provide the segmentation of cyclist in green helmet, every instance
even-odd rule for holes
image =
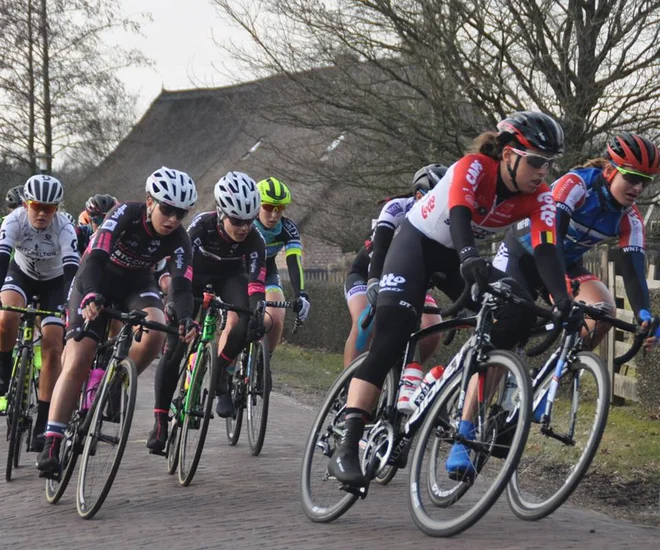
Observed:
[[[304,276],[302,264],[302,244],[298,228],[292,220],[283,216],[283,212],[291,202],[291,191],[282,181],[270,176],[257,184],[261,198],[261,207],[255,225],[266,242],[266,300],[280,301],[285,299],[275,259],[280,250],[285,249],[289,277],[300,306],[298,318],[304,322],[309,314],[310,306],[309,298],[304,286]],[[271,354],[280,341],[284,325],[285,309],[267,308],[266,325],[268,329],[269,318],[272,324],[267,335]]]

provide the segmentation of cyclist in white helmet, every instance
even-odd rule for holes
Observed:
[[[201,297],[205,287],[210,284],[218,296],[228,303],[241,307],[254,309],[258,301],[265,299],[265,243],[260,233],[253,224],[259,212],[260,198],[255,182],[246,174],[238,172],[229,172],[217,182],[214,191],[216,210],[196,215],[188,229],[194,252],[192,289],[194,297]],[[234,361],[247,342],[261,337],[264,331],[254,318],[229,312],[226,327],[220,336],[218,366],[219,372],[217,414],[221,417],[230,417],[234,411],[228,389],[229,378],[226,370]],[[168,350],[159,363],[156,378],[155,425],[146,444],[152,453],[161,454],[166,445],[167,435],[168,412],[178,379],[178,369],[184,349],[175,342],[168,342]]]
[[[28,179],[23,190],[25,207],[16,209],[5,218],[0,229],[0,279],[3,283],[0,293],[0,301],[7,306],[24,307],[33,296],[39,296],[41,309],[52,311],[62,311],[66,292],[79,264],[76,235],[72,224],[57,208],[63,197],[63,186],[56,178],[46,175],[36,175]],[[48,316],[42,319],[42,367],[39,386],[38,409],[31,445],[32,451],[41,451],[44,444],[43,432],[46,426],[53,388],[61,369],[61,361],[64,324],[60,317]],[[0,311],[0,395],[4,395],[10,379],[13,364],[12,351],[16,341],[20,320],[20,313]],[[6,405],[4,398],[0,398],[0,413]]]
[[[55,388],[47,427],[45,448],[39,456],[37,466],[43,477],[57,476],[60,469],[60,444],[104,329],[106,319],[97,303],[103,297],[105,305],[126,311],[136,309],[145,311],[148,319],[165,323],[164,309],[151,269],[163,258],[171,255],[173,268],[170,295],[179,324],[179,337],[189,343],[197,333],[192,318],[193,299],[191,291],[192,269],[192,250],[189,238],[181,222],[198,201],[194,181],[185,172],[163,167],[148,176],[145,188],[147,197],[145,202],[128,202],[118,204],[110,210],[83,256],[80,269],[71,288],[68,303],[68,321],[62,374]],[[141,373],[155,358],[163,346],[164,334],[157,331],[145,331],[140,342],[133,343],[129,355]],[[80,342],[72,337],[81,332],[85,321],[90,322]]]

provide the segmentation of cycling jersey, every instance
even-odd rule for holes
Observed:
[[[499,162],[489,157],[479,154],[469,154],[450,166],[446,174],[435,187],[414,205],[408,216],[411,224],[426,236],[449,248],[455,248],[450,229],[450,210],[455,206],[465,206],[471,211],[472,217],[471,226],[474,239],[482,240],[504,230],[521,219],[531,218],[531,236],[533,248],[542,243],[555,244],[555,207],[552,195],[545,184],[541,184],[533,194],[516,193],[505,200],[499,200],[496,193],[499,177]]]
[[[83,295],[109,292],[99,287],[102,278],[107,281],[109,275],[116,278],[115,284],[130,284],[131,280],[140,281],[141,285],[149,285],[149,293],[155,286],[152,269],[161,259],[171,255],[172,280],[170,288],[176,311],[179,318],[191,317],[193,304],[191,291],[192,271],[192,249],[189,237],[184,228],[180,226],[168,235],[160,235],[156,233],[147,218],[147,207],[145,203],[133,202],[119,203],[109,211],[105,220],[94,235],[90,246],[83,256],[78,282]],[[134,287],[135,293],[140,289]]]
[[[56,213],[50,225],[42,230],[36,229],[30,224],[27,209],[20,207],[6,217],[0,228],[0,280],[4,280],[13,249],[15,251],[14,260],[20,269],[27,275],[33,279],[39,281],[49,280],[63,275],[67,285],[75,273],[79,263],[76,234],[73,226],[62,213]]]
[[[645,275],[645,236],[643,219],[636,205],[624,208],[612,198],[600,168],[582,168],[571,171],[556,181],[551,188],[557,207],[557,224],[559,234],[565,236],[559,240],[557,248],[569,273],[576,272],[577,266],[581,266],[581,258],[588,250],[605,241],[617,239],[623,253],[621,265],[627,293],[633,309],[636,313],[641,309],[650,309],[650,302]],[[529,222],[523,221],[515,227],[514,233],[525,250],[530,252],[532,239],[529,233]]]
[[[87,211],[85,210],[79,214],[78,220],[78,224],[81,225],[91,225],[91,218]]]
[[[247,271],[249,279],[248,288],[248,295],[256,300],[262,299],[265,292],[265,283],[266,271],[265,264],[266,246],[263,238],[257,229],[253,227],[243,242],[237,242],[231,239],[224,229],[222,223],[218,223],[218,216],[216,211],[198,214],[193,220],[188,229],[194,252],[194,272],[196,277],[204,275],[222,276],[221,265],[229,267],[234,264]]]
[[[78,245],[77,248],[79,254],[82,255],[88,247],[92,237],[93,231],[91,225],[80,225],[75,227]]]
[[[302,245],[299,231],[295,223],[288,218],[282,217],[276,226],[272,229],[266,228],[257,218],[255,226],[265,240],[266,246],[266,277],[267,285],[281,289],[277,265],[275,259],[278,254],[284,247],[289,275],[295,293],[297,297],[304,289],[304,274],[302,264]]]

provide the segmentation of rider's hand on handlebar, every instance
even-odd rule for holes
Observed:
[[[567,297],[565,298],[561,298],[556,301],[555,308],[559,315],[563,326],[568,332],[578,331],[581,329],[582,321],[582,316],[579,310],[573,311],[573,300]]]
[[[379,278],[373,278],[368,280],[366,295],[369,305],[374,308],[376,307],[377,299],[379,291]]]
[[[190,318],[182,318],[179,322],[179,339],[183,342],[187,344],[193,341],[199,332],[200,328],[197,322]]]
[[[91,292],[86,295],[82,300],[80,305],[82,312],[82,316],[84,320],[90,322],[96,320],[102,309],[102,304],[104,300],[102,294]]]
[[[648,310],[642,309],[638,314],[638,322],[644,331],[648,331],[653,323],[655,325],[653,333],[648,335],[643,346],[645,351],[650,351],[651,348],[657,344],[660,337],[660,327],[658,322],[651,314]]]
[[[265,334],[265,328],[263,322],[256,316],[252,316],[249,321],[248,328],[248,332],[247,337],[249,342],[259,341]]]
[[[301,290],[299,297],[297,298],[297,302],[296,307],[297,317],[302,323],[306,320],[309,314],[311,306],[307,293]]]
[[[474,283],[478,285],[480,293],[487,292],[491,267],[489,263],[484,259],[478,256],[473,256],[465,259],[460,265],[460,273],[464,280],[470,285]]]

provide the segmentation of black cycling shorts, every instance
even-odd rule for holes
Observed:
[[[141,310],[148,308],[164,309],[159,290],[151,270],[128,271],[109,268],[105,270],[100,284],[95,286],[105,299],[105,305],[124,311]],[[83,286],[80,278],[85,276],[85,271],[77,275],[72,283],[68,299],[66,334],[67,340],[83,329],[84,321],[80,305],[84,297],[82,290]],[[88,325],[86,335],[99,342],[103,336],[107,320],[106,316],[101,315]]]
[[[3,285],[0,291],[13,291],[19,293],[23,298],[27,306],[34,295],[38,297],[39,307],[44,310],[51,311],[63,312],[64,308],[65,296],[64,281],[63,276],[59,276],[52,279],[39,281],[34,279],[23,273],[19,266],[12,260],[10,263]],[[64,319],[52,316],[48,316],[42,319],[41,325],[42,327],[50,324],[64,326]]]

